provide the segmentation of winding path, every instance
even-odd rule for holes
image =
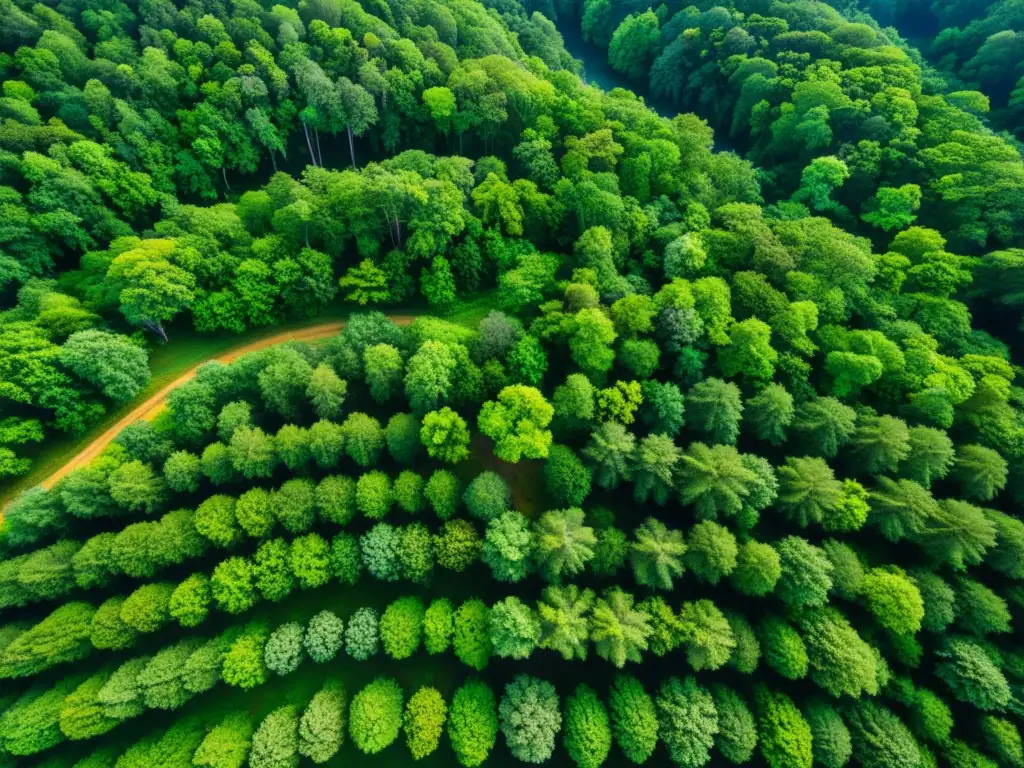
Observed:
[[[290,341],[314,341],[335,335],[344,327],[344,321],[336,321],[288,331],[241,345],[225,353],[212,357],[197,364],[141,403],[40,484],[45,488],[50,488],[67,474],[87,464],[102,452],[105,447],[128,425],[139,420],[152,420],[161,410],[174,389],[192,379],[200,366],[213,360],[225,363],[232,362],[241,356],[273,345]],[[389,315],[389,319],[400,325],[406,325],[414,320],[414,315]]]

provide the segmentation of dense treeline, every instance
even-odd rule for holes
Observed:
[[[350,749],[396,762],[448,749],[468,768],[500,749],[521,762],[601,766],[613,749],[632,762],[699,768],[713,759],[783,768],[1020,766],[1024,660],[1013,632],[1024,608],[1024,524],[1016,514],[1024,468],[1024,402],[1006,338],[975,326],[971,307],[1019,301],[1019,155],[957,103],[923,89],[920,69],[875,26],[849,23],[823,3],[755,3],[646,11],[591,0],[580,9],[586,36],[608,45],[616,69],[679,86],[673,97],[729,124],[764,169],[712,148],[712,130],[697,117],[658,118],[628,91],[604,94],[580,84],[545,13],[572,14],[573,6],[486,9],[473,1],[358,4],[345,0],[254,6],[3,6],[12,40],[1,139],[44,142],[9,149],[11,221],[39,217],[32,233],[64,232],[8,280],[20,303],[0,320],[7,358],[5,428],[38,435],[44,419],[84,426],[107,398],[131,398],[145,383],[144,345],[99,329],[125,327],[163,339],[172,323],[235,331],[315,313],[337,295],[354,304],[446,306],[485,294],[495,310],[465,327],[430,316],[399,327],[377,312],[356,315],[325,344],[287,344],[200,368],[154,422],[131,425],[92,464],[20,497],[4,514],[0,571],[0,761],[42,760],[49,768],[180,766],[283,768]],[[266,183],[232,193],[247,174]]]
[[[1017,652],[996,639],[1010,631],[1024,544],[1024,523],[991,507],[1011,478],[998,446],[954,444],[943,429],[845,405],[842,399],[872,402],[876,383],[850,377],[858,352],[831,364],[832,394],[818,397],[807,383],[796,399],[763,368],[779,362],[770,327],[759,337],[756,320],[728,321],[714,364],[694,345],[667,346],[679,307],[701,282],[674,277],[653,295],[627,294],[602,313],[594,267],[578,267],[561,293],[530,326],[494,311],[473,331],[426,318],[400,329],[379,315],[358,316],[328,345],[271,347],[229,366],[209,364],[175,393],[169,413],[155,424],[135,425],[103,456],[53,489],[23,495],[6,520],[9,546],[41,545],[84,521],[145,519],[78,543],[68,539],[8,560],[7,602],[14,607],[29,588],[35,599],[60,599],[77,585],[100,585],[117,575],[146,580],[180,563],[191,576],[147,583],[96,605],[71,601],[35,625],[18,618],[3,628],[2,675],[18,679],[87,659],[96,673],[28,687],[14,702],[0,741],[13,754],[34,754],[65,741],[95,738],[150,710],[183,710],[190,755],[207,739],[235,744],[230,753],[259,767],[267,749],[301,753],[303,705],[222,723],[190,720],[188,704],[221,682],[245,690],[342,653],[357,661],[382,655],[396,662],[450,651],[473,671],[486,673],[491,658],[524,662],[536,653],[555,653],[571,665],[593,657],[620,667],[676,654],[701,678],[664,678],[647,694],[642,683],[622,677],[606,695],[584,687],[561,701],[551,684],[519,677],[502,696],[500,728],[513,755],[531,762],[550,758],[564,726],[564,749],[581,765],[599,765],[612,743],[644,762],[659,742],[679,766],[702,765],[711,749],[740,764],[758,747],[772,766],[805,765],[812,754],[839,766],[851,758],[879,765],[926,765],[933,746],[956,765],[1014,753]],[[346,721],[355,748],[375,754],[405,734],[413,756],[436,749],[447,711],[444,697],[429,687],[410,698],[384,678],[348,701],[333,682],[308,703],[312,719],[328,718],[326,755],[341,746]],[[238,616],[307,588],[356,585],[363,578],[419,585],[425,592],[340,615],[326,609],[302,624],[245,620],[213,635],[189,635],[113,664],[104,658],[177,626],[202,629],[212,611]],[[465,477],[474,424],[507,463],[541,459],[550,507],[531,520],[513,507],[512,487],[492,470]],[[486,570],[508,597],[457,601],[429,594],[438,568],[460,572]],[[454,723],[470,717],[493,723],[489,708],[452,701],[451,745],[465,765],[478,765],[491,747],[463,746]],[[649,719],[619,723],[596,714],[614,707],[621,686],[653,712]],[[704,300],[687,315],[704,337],[731,303]],[[875,330],[874,346],[890,363],[905,353]],[[793,680],[838,700],[790,698]],[[704,677],[726,667],[748,684],[711,682]],[[650,376],[677,355],[683,363],[667,381]],[[974,354],[964,370],[990,370],[998,359]],[[123,754],[122,768],[154,746],[146,739]],[[535,729],[518,730],[517,706],[529,706]],[[889,551],[872,540],[879,535],[919,547]],[[679,604],[669,596],[682,580],[697,596]],[[659,512],[648,520],[625,496]],[[791,444],[806,455],[787,457],[776,451]],[[991,735],[977,743],[969,728]],[[878,731],[893,743],[875,746]]]
[[[588,0],[578,8],[584,37],[607,49],[611,66],[683,108],[694,109],[748,149],[748,157],[766,168],[769,196],[788,203],[779,213],[791,216],[793,202],[833,217],[849,228],[893,232],[918,221],[941,231],[960,253],[1020,243],[1021,196],[1024,191],[1024,164],[1015,146],[993,134],[980,119],[988,104],[979,92],[963,92],[947,96],[925,87],[921,68],[905,49],[875,25],[853,23],[823,2],[773,2],[761,0],[664,6],[660,13],[639,10],[627,17],[607,0]]]
[[[953,93],[976,88],[987,96],[992,110],[991,119],[997,125],[1015,133],[1018,138],[1024,137],[1021,126],[1024,115],[1024,8],[1018,0],[975,0],[971,2],[951,2],[947,0],[906,0],[890,1],[866,0],[860,5],[882,24],[895,26],[921,46],[922,51],[941,74],[944,87]],[[957,98],[970,98],[979,110],[988,111],[989,104],[973,95],[957,94]],[[842,9],[844,2],[833,2]]]

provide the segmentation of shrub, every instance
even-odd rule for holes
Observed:
[[[358,608],[350,618],[344,635],[346,652],[353,658],[360,661],[368,659],[378,653],[380,641],[379,623],[376,611],[368,607]]]
[[[358,749],[367,754],[375,754],[383,750],[397,739],[402,723],[403,693],[397,682],[389,678],[377,678],[354,696],[351,704],[349,727],[353,742]]]
[[[417,651],[422,641],[425,606],[420,598],[411,596],[398,599],[389,605],[381,618],[380,625],[381,641],[386,654],[397,660],[409,658]]]
[[[347,698],[343,684],[339,680],[328,679],[320,690],[313,696],[300,720],[298,730],[298,752],[318,765],[327,762],[339,751],[344,739]]]
[[[556,737],[563,725],[557,694],[552,684],[534,677],[520,674],[505,687],[499,708],[500,726],[512,755],[523,762],[540,763],[550,759],[554,751]]]
[[[498,729],[497,701],[490,687],[479,679],[470,679],[456,690],[453,697],[449,714],[447,731],[453,749],[460,763],[467,768],[476,768],[484,763],[495,745]]]
[[[407,744],[414,760],[418,760],[433,753],[439,745],[447,714],[447,709],[440,693],[434,688],[425,686],[416,691],[407,701],[403,721]]]
[[[264,648],[264,662],[267,669],[276,674],[282,676],[290,674],[297,670],[303,659],[303,631],[301,625],[293,621],[280,626],[271,633]]]
[[[453,645],[456,656],[467,665],[479,672],[487,666],[492,651],[489,629],[489,618],[490,610],[487,605],[477,598],[465,601],[457,610],[455,616]]]
[[[566,702],[565,715],[564,740],[566,751],[579,768],[599,768],[606,760],[610,751],[612,736],[608,713],[596,693],[586,685],[579,685]]]
[[[315,663],[325,663],[331,661],[336,656],[342,645],[344,636],[344,622],[335,613],[325,610],[318,613],[311,618],[306,628],[303,640],[303,646],[306,652]]]

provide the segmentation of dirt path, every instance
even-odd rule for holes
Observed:
[[[228,363],[247,353],[288,341],[313,341],[329,337],[338,333],[345,324],[341,321],[316,325],[284,332],[248,343],[197,364],[136,407],[40,484],[45,488],[49,488],[70,472],[88,464],[95,457],[128,425],[139,420],[152,420],[163,408],[170,393],[176,388],[192,379],[201,365],[212,360]],[[388,318],[398,325],[407,325],[415,319],[413,315],[392,315]]]

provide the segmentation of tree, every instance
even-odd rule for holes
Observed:
[[[400,567],[398,556],[401,539],[399,532],[391,525],[384,523],[378,523],[360,537],[359,544],[363,562],[368,572],[376,578],[385,581],[397,581],[400,577]]]
[[[577,659],[584,660],[588,654],[589,632],[589,616],[594,604],[594,593],[588,589],[580,590],[576,585],[567,585],[563,587],[551,586],[545,588],[537,609],[538,618],[540,622],[540,632],[539,647],[557,651],[566,660]]]
[[[268,670],[282,676],[290,674],[297,670],[303,659],[303,629],[298,623],[290,622],[280,626],[271,633],[264,649],[264,661]]]
[[[730,575],[730,583],[742,594],[753,597],[760,597],[772,592],[781,575],[781,560],[779,554],[771,545],[751,540],[746,542],[738,548],[736,560],[736,567]]]
[[[519,598],[512,596],[496,602],[491,608],[489,615],[489,635],[494,655],[504,658],[527,659],[539,643],[541,631],[540,623],[535,612]]]
[[[834,477],[833,471],[823,459],[810,457],[800,458],[787,457],[785,465],[777,468],[779,483],[778,505],[786,516],[802,527],[817,523],[830,529],[834,513],[838,510],[843,498],[843,484]]]
[[[352,699],[349,717],[349,729],[354,745],[365,754],[375,754],[383,750],[397,739],[402,723],[403,697],[402,689],[395,680],[388,678],[377,678],[357,693]]]
[[[420,439],[430,456],[452,464],[460,462],[469,456],[470,433],[465,420],[449,407],[445,407],[440,410],[427,413],[423,419],[420,434]]]
[[[616,29],[612,36],[608,49],[608,58],[612,68],[633,80],[638,80],[647,72],[661,46],[658,17],[651,11],[641,14],[630,14]]]
[[[609,661],[619,668],[623,667],[627,661],[640,662],[642,652],[648,649],[648,638],[652,631],[646,614],[634,608],[634,597],[616,588],[608,591],[596,601],[590,624],[591,639],[599,656]]]
[[[330,552],[330,546],[327,541],[317,534],[308,534],[292,540],[289,557],[291,570],[301,589],[313,589],[327,583],[331,575]]]
[[[253,488],[239,496],[234,507],[234,511],[237,524],[248,536],[255,538],[265,538],[272,530],[275,522],[274,511],[276,506],[271,492],[261,488]]]
[[[181,450],[171,454],[163,465],[164,479],[171,491],[181,493],[192,493],[199,489],[201,469],[199,457],[187,451]],[[11,518],[8,513],[7,519],[9,526]]]
[[[203,574],[196,573],[182,581],[171,594],[168,606],[169,615],[183,627],[194,627],[200,625],[207,618],[210,603],[212,598],[209,579]]]
[[[511,495],[508,485],[502,477],[493,471],[485,471],[480,474],[467,486],[463,499],[471,515],[486,523],[503,513],[511,507]]]
[[[534,538],[527,520],[521,513],[509,510],[488,522],[480,559],[490,568],[494,578],[501,582],[515,583],[525,578],[531,570],[531,560],[535,546]]]
[[[719,729],[719,721],[713,698],[707,690],[697,684],[694,678],[688,677],[681,681],[678,677],[670,677],[662,683],[655,704],[658,719],[659,735],[674,763],[683,768],[697,768],[707,763],[710,759],[709,753]]]
[[[306,390],[306,394],[310,401],[317,416],[322,419],[336,419],[341,415],[342,407],[347,395],[347,382],[340,378],[329,365],[322,363],[313,370]]]
[[[812,751],[815,762],[827,768],[843,768],[848,762],[852,754],[852,749],[850,733],[838,711],[822,701],[814,700],[805,709],[805,717],[811,730],[812,738]]]
[[[725,382],[719,379],[710,378],[692,385],[686,396],[689,425],[713,444],[734,444],[738,435],[743,406],[739,390],[735,384]]]
[[[635,540],[630,546],[630,560],[637,583],[652,588],[670,591],[673,587],[673,579],[681,577],[684,571],[683,557],[687,550],[682,532],[668,529],[663,523],[652,518],[647,520],[633,532]]]
[[[614,361],[615,354],[611,346],[617,337],[612,321],[598,308],[585,308],[576,313],[573,319],[573,331],[569,341],[570,354],[583,373],[594,383],[599,383],[611,368]]]
[[[561,504],[576,505],[582,504],[591,491],[592,481],[591,471],[570,448],[560,445],[552,445],[544,467],[545,486],[556,502]]]
[[[917,587],[909,577],[895,569],[890,570],[878,568],[873,568],[866,573],[861,582],[861,594],[869,609],[882,626],[897,634],[915,634],[920,628],[924,613],[924,605]]]
[[[806,677],[808,670],[808,657],[805,643],[795,628],[783,619],[769,615],[758,624],[758,632],[766,664],[785,679],[798,680]]]
[[[702,443],[691,443],[680,457],[676,480],[680,501],[685,504],[694,504],[699,517],[706,519],[717,519],[719,514],[732,517],[739,515],[752,496],[757,480],[757,474],[750,469],[742,456],[732,446],[716,445],[709,447]]]
[[[384,473],[378,470],[374,470],[360,476],[356,484],[355,501],[355,507],[367,517],[372,520],[381,520],[390,512],[394,499],[393,489],[391,479]]]
[[[577,508],[561,510],[550,510],[542,514],[535,525],[534,534],[534,556],[538,564],[538,569],[549,582],[558,582],[564,575],[571,577],[582,572],[587,562],[593,557],[596,537],[591,527],[584,525],[584,512]]]
[[[315,763],[320,764],[327,762],[338,752],[344,740],[347,698],[344,686],[339,680],[328,679],[310,701],[299,722],[298,733],[299,740],[298,747],[299,754],[310,759]]]
[[[496,743],[498,728],[497,702],[493,693],[487,684],[477,679],[470,679],[456,690],[452,700],[448,719],[447,732],[457,759],[466,768],[476,768],[484,763]]]
[[[139,587],[126,598],[121,608],[121,619],[128,627],[143,634],[155,632],[169,622],[170,616],[168,608],[175,585],[165,582],[157,582]]]
[[[500,726],[511,753],[522,762],[539,763],[549,760],[554,750],[556,737],[562,726],[562,718],[557,694],[553,685],[537,678],[521,674],[505,687],[499,707]]]
[[[219,609],[232,614],[242,613],[250,609],[257,601],[253,580],[254,574],[253,567],[247,559],[239,557],[231,557],[215,566],[211,579],[211,594]]]
[[[831,575],[834,568],[821,549],[810,544],[804,539],[789,535],[775,544],[775,549],[779,553],[781,573],[774,592],[793,608],[821,606],[827,602],[828,593],[832,586]]]
[[[253,768],[287,768],[298,765],[299,759],[298,753],[299,743],[298,737],[299,715],[295,706],[285,705],[271,712],[261,723],[252,736],[252,747],[249,757],[249,765]]]
[[[503,388],[496,400],[485,402],[478,418],[478,426],[481,432],[495,441],[494,454],[505,461],[516,463],[523,457],[537,459],[546,458],[552,439],[551,432],[547,428],[554,416],[554,409],[537,389],[521,385],[516,385]]]
[[[252,621],[234,641],[223,658],[223,665],[221,669],[221,678],[229,685],[249,690],[266,682],[267,670],[264,661],[264,649],[270,633],[267,625]]]
[[[385,435],[380,423],[374,418],[362,413],[353,413],[348,416],[342,426],[345,444],[345,449],[350,458],[362,467],[370,467],[376,464],[385,445]]]
[[[595,414],[595,388],[584,374],[570,374],[564,383],[555,388],[553,396],[553,406],[555,410],[555,427],[571,431],[581,430],[589,426]]]
[[[445,521],[440,533],[434,537],[433,544],[436,561],[439,566],[460,573],[464,571],[479,558],[482,550],[482,543],[476,530],[469,521],[458,519]]]
[[[733,571],[736,567],[738,550],[735,538],[727,528],[710,521],[703,521],[695,525],[690,531],[687,551],[684,560],[687,568],[701,580],[714,585]]]
[[[821,688],[836,697],[846,694],[855,698],[865,693],[872,695],[878,690],[877,668],[879,663],[870,646],[863,641],[844,616],[834,608],[828,607],[809,611],[800,617],[799,624],[807,650],[811,680]]]
[[[85,380],[116,402],[127,402],[136,396],[149,381],[148,354],[144,348],[131,342],[127,337],[97,330],[86,330],[72,334],[60,348],[59,357],[61,363],[77,376]]]
[[[747,400],[743,413],[743,423],[749,427],[755,437],[777,447],[786,441],[786,431],[792,422],[795,412],[792,395],[780,384],[769,384],[755,396]]]
[[[403,721],[407,744],[414,760],[418,760],[431,754],[437,749],[447,716],[447,709],[440,693],[435,688],[424,686],[415,692],[406,703]]]
[[[451,643],[454,630],[454,610],[448,598],[437,598],[430,603],[425,612],[423,622],[424,645],[429,655],[437,655],[447,651]]]
[[[387,274],[369,259],[365,259],[356,266],[351,267],[338,282],[346,301],[356,303],[362,306],[372,303],[379,303],[388,301],[390,297]]]
[[[680,451],[667,435],[650,435],[641,439],[633,456],[633,466],[631,472],[634,484],[634,498],[639,503],[645,503],[649,497],[660,505],[664,505],[671,490],[675,485],[674,474],[680,459]]]
[[[920,749],[910,732],[899,718],[888,709],[869,700],[856,702],[848,713],[846,720],[849,727],[853,749],[853,756],[857,764],[872,768],[881,768],[898,765],[916,768],[922,764]]]
[[[332,612],[325,610],[314,615],[310,620],[303,635],[302,646],[313,662],[318,663],[325,663],[330,661],[336,656],[342,645],[344,630],[344,622]]]
[[[980,501],[990,501],[1006,485],[1008,474],[1008,465],[998,452],[980,445],[963,445],[958,448],[952,470],[951,478],[960,485],[961,490],[967,498]]]
[[[564,744],[569,755],[579,768],[597,768],[604,763],[608,756],[611,746],[612,735],[608,713],[597,694],[588,686],[580,685],[567,700],[565,710]]]
[[[831,397],[819,397],[800,404],[797,408],[790,429],[793,435],[809,452],[828,458],[834,457],[842,446],[847,443],[854,433],[856,416],[854,410]]]
[[[345,648],[348,655],[357,660],[362,661],[376,655],[380,645],[379,622],[376,611],[368,607],[359,608],[350,618],[345,631]]]
[[[261,428],[244,426],[235,430],[228,447],[232,467],[248,479],[270,477],[277,462],[277,458],[274,449],[273,438],[264,433]]]
[[[631,476],[633,454],[635,450],[635,437],[618,422],[608,422],[601,425],[592,434],[589,442],[582,454],[593,463],[593,472],[598,485],[606,489],[617,488],[621,480],[628,480]]]
[[[720,731],[716,740],[716,747],[725,758],[734,764],[742,764],[748,762],[752,756],[757,742],[757,732],[754,718],[743,698],[733,690],[723,685],[717,684],[710,689],[718,717]]]
[[[243,711],[229,712],[216,726],[208,732],[192,757],[194,765],[200,768],[242,768],[249,753],[254,730],[254,725],[249,714]]]
[[[388,606],[380,620],[380,636],[385,653],[397,660],[409,658],[417,651],[422,641],[424,616],[426,608],[418,597],[404,597],[395,601]]]
[[[686,644],[687,660],[695,670],[716,669],[725,665],[737,644],[729,622],[717,607],[710,600],[700,600],[695,602],[684,604],[679,614],[680,634]]]
[[[757,722],[760,751],[770,768],[810,768],[812,764],[812,736],[810,727],[792,700],[783,693],[772,691],[763,685],[757,685],[754,691],[754,703]]]
[[[609,696],[609,710],[613,735],[617,744],[629,760],[636,764],[643,764],[651,756],[657,744],[658,728],[657,710],[654,702],[637,679],[631,676],[619,674],[614,679]]]
[[[965,638],[953,636],[945,639],[936,654],[939,660],[935,668],[936,676],[945,683],[957,700],[975,707],[983,711],[1000,711],[1010,699],[1011,694],[1006,678],[983,646]]]
[[[404,364],[399,349],[389,344],[378,344],[364,348],[363,359],[365,377],[371,396],[377,403],[384,403],[393,398],[401,389]]]
[[[295,580],[290,568],[290,548],[285,540],[278,538],[269,540],[260,545],[253,557],[252,575],[256,588],[264,599],[276,602],[282,600],[290,594],[295,585]]]
[[[110,264],[105,278],[117,287],[120,309],[128,322],[145,328],[155,333],[166,343],[167,336],[163,326],[191,303],[194,297],[195,277],[172,261],[182,256],[173,240],[165,239],[140,240],[135,247],[120,254]]]
[[[456,656],[473,669],[480,671],[486,667],[492,652],[489,628],[489,616],[490,610],[487,605],[480,600],[475,598],[466,601],[456,610],[455,619],[453,645]]]

